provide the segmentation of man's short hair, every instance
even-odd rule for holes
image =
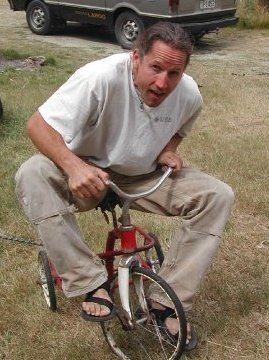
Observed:
[[[181,50],[183,52],[187,54],[186,66],[189,62],[189,58],[193,50],[193,45],[190,36],[179,24],[168,22],[158,22],[145,30],[145,31],[141,33],[136,42],[134,47],[138,50],[139,55],[141,58],[149,52],[150,52],[153,45],[155,41],[159,40],[170,46],[175,49]]]

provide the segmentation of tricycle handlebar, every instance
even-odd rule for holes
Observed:
[[[110,180],[107,181],[107,184],[117,195],[126,200],[133,201],[147,196],[154,192],[156,190],[157,190],[160,185],[169,177],[173,170],[171,167],[168,167],[168,168],[155,185],[151,188],[143,192],[135,194],[128,194],[121,190],[115,183]]]

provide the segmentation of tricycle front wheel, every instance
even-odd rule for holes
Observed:
[[[114,353],[123,360],[154,359],[179,360],[184,350],[186,341],[186,318],[181,303],[172,289],[164,280],[150,270],[136,266],[131,269],[130,278],[129,296],[131,309],[131,318],[122,307],[119,296],[117,283],[113,284],[111,294],[114,303],[117,309],[118,316],[108,321],[101,323],[102,330],[106,340]],[[161,294],[165,302],[171,304],[171,308],[174,310],[170,317],[178,321],[178,336],[173,337],[168,335],[163,324],[157,320],[152,310],[151,293],[156,292]]]

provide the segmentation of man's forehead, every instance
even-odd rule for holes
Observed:
[[[183,51],[179,49],[176,49],[168,45],[161,41],[156,41],[152,46],[151,50],[146,54],[147,59],[151,62],[162,63],[166,63],[172,66],[181,66],[186,63],[187,58],[187,54]]]

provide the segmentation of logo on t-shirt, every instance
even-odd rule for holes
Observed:
[[[165,123],[170,123],[172,122],[172,118],[168,116],[157,116],[154,118],[154,122]]]

